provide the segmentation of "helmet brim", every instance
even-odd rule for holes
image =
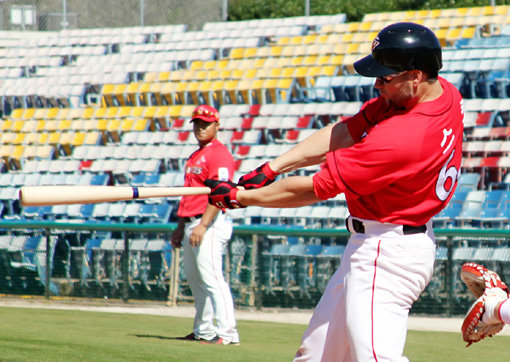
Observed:
[[[400,71],[398,70],[392,69],[384,66],[379,63],[375,59],[372,55],[369,55],[359,60],[354,63],[354,68],[358,74],[367,77],[377,77],[384,76],[397,73]]]

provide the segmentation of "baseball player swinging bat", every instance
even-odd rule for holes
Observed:
[[[61,185],[59,186],[22,186],[19,192],[19,198],[22,206],[39,206],[69,204],[83,204],[92,203],[111,202],[158,197],[169,197],[189,195],[203,195],[211,193],[209,187],[142,187],[120,186],[95,186]]]

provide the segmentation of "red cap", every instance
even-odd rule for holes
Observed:
[[[212,123],[213,122],[219,122],[219,112],[215,108],[208,105],[200,105],[194,110],[192,114],[191,121],[189,122],[193,122],[196,119],[200,119],[206,122]]]

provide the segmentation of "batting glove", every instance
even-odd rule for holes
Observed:
[[[247,174],[242,176],[239,180],[238,184],[246,189],[253,189],[262,187],[270,184],[274,182],[279,173],[273,171],[270,167],[268,162],[267,162]]]
[[[238,191],[237,186],[235,183],[228,181],[222,181],[216,180],[208,179],[203,183],[212,190],[209,196],[209,203],[221,209],[227,209],[244,208],[245,206],[241,205],[237,200],[236,196]]]

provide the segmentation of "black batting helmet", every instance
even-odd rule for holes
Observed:
[[[407,22],[401,22],[387,26],[379,32],[372,45],[372,54],[365,57],[359,60],[354,63],[354,68],[360,75],[368,77],[378,77],[401,72],[407,70],[418,69],[424,71],[431,77],[436,77],[439,70],[442,66],[441,46],[439,40],[431,30],[424,26],[418,24]]]

